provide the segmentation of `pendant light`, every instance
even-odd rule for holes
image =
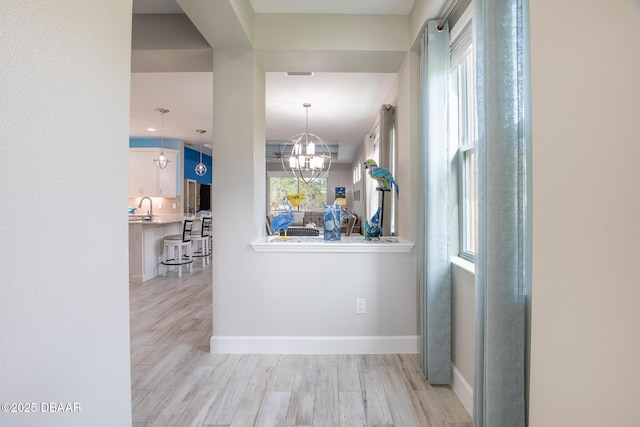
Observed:
[[[163,152],[164,146],[164,141],[163,120],[164,114],[169,112],[169,110],[162,108],[158,108],[154,111],[157,111],[161,113],[162,120],[161,123],[161,151],[159,155],[154,159],[154,163],[158,168],[162,169],[166,168],[169,162],[167,155]]]
[[[310,103],[304,103],[303,106],[306,110],[306,123],[305,132],[294,135],[283,145],[281,155],[281,161],[284,170],[290,172],[297,180],[308,184],[320,178],[326,177],[331,165],[332,156],[329,148],[323,139],[316,135],[308,132],[308,110],[311,105]]]
[[[202,135],[207,131],[203,130],[196,130],[200,135],[200,162],[196,165],[195,169],[195,173],[199,176],[204,176],[207,172],[207,168],[205,164],[203,163],[202,158],[203,145],[202,142]]]

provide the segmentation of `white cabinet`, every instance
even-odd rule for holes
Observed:
[[[164,169],[157,168],[157,196],[166,197],[176,197],[177,193],[177,187],[178,183],[177,176],[177,154],[173,151],[165,150],[165,153],[170,161]]]
[[[153,162],[155,156],[155,152],[145,151],[136,151],[130,150],[129,155],[129,196],[155,196],[157,191],[157,168]]]
[[[169,163],[165,169],[161,169],[155,166],[153,160],[159,153],[161,149],[133,149],[129,150],[129,196],[134,197],[147,196],[170,197],[176,197],[177,191],[177,154],[175,150],[163,150],[169,159]]]

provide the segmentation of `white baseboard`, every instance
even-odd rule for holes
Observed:
[[[390,354],[419,353],[419,336],[350,336],[346,337],[324,336],[317,337],[301,336],[212,336],[210,342],[211,353],[226,354]]]
[[[140,275],[141,274],[130,275],[129,278],[131,281],[140,282],[144,282],[159,276],[158,271],[154,271],[149,273]]]
[[[463,376],[461,372],[452,364],[453,375],[452,382],[452,388],[460,400],[466,410],[471,417],[473,414],[473,389],[471,386]]]
[[[145,274],[142,275],[142,280],[143,282],[154,278],[159,276],[158,270],[153,270],[155,271]]]

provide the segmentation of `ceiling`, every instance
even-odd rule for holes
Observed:
[[[309,132],[319,135],[329,143],[337,143],[339,147],[337,162],[351,163],[395,79],[395,73],[322,73],[314,72],[312,76],[291,76],[284,72],[268,72],[266,76],[266,137],[269,144],[287,140],[292,135],[304,131],[305,123],[305,109],[302,103],[311,103],[309,110]],[[133,72],[131,78],[131,96],[130,135],[134,137],[160,137],[161,114],[154,109],[161,107],[171,111],[163,117],[164,137],[184,140],[187,145],[198,150],[200,141],[208,145],[204,152],[211,153],[210,147],[216,143],[211,140],[212,94],[212,73],[207,71],[197,72]],[[249,0],[256,13],[330,13],[408,15],[415,0],[324,0],[319,2],[310,0]],[[183,12],[175,0],[133,0],[133,14],[174,14]],[[201,137],[195,129],[203,129],[209,131]],[[267,159],[274,155],[268,148]],[[147,128],[156,128],[155,133]]]
[[[250,4],[256,13],[318,13],[341,14],[375,14],[398,15],[409,15],[415,0],[287,0],[250,0]],[[182,10],[175,0],[133,0],[133,13],[182,13]]]

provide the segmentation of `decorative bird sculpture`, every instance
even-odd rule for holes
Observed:
[[[383,230],[380,224],[380,217],[382,208],[380,206],[373,216],[372,215],[371,221],[365,221],[365,240],[379,240],[382,234]]]
[[[287,197],[287,198],[291,203],[294,207],[298,207],[304,198],[304,193],[294,193],[296,194],[291,194],[285,197]]]
[[[375,213],[372,217],[370,223],[374,226],[379,226],[380,224],[380,217],[382,209],[381,207],[378,207],[377,211]]]
[[[399,198],[399,188],[397,183],[394,179],[390,171],[382,167],[378,167],[376,162],[372,159],[369,159],[364,162],[365,168],[368,169],[369,175],[380,183],[379,187],[384,191],[390,191],[393,186],[396,192],[396,197]]]
[[[284,231],[284,237],[278,236],[279,240],[287,240],[287,230],[294,220],[294,215],[291,203],[298,206],[304,197],[304,193],[297,193],[283,197],[282,201],[284,209],[284,212],[273,218],[271,225],[271,231],[278,234],[282,231]]]

